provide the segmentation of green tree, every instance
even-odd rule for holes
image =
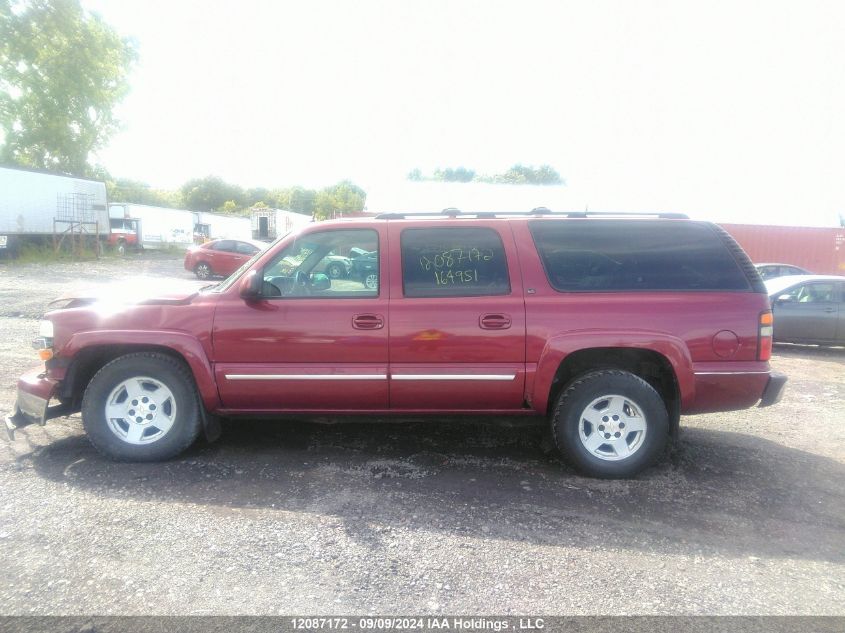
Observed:
[[[311,216],[314,210],[314,203],[317,195],[317,191],[297,186],[285,189],[278,189],[273,191],[273,199],[271,206],[277,208],[284,209]]]
[[[227,200],[223,205],[216,209],[220,213],[231,215],[242,215],[246,212],[240,205],[233,200]]]
[[[248,189],[245,192],[245,202],[247,206],[255,205],[257,203],[263,203],[267,206],[271,205],[273,201],[273,194],[269,189],[261,187],[254,188]]]
[[[476,175],[474,170],[468,169],[462,166],[455,168],[436,169],[432,179],[447,182],[471,182]]]
[[[517,163],[504,173],[494,177],[495,181],[512,184],[538,184],[542,185],[563,184],[563,180],[558,172],[548,165],[543,165],[538,168],[531,166],[527,166]]]
[[[213,176],[190,180],[182,186],[181,193],[187,209],[198,211],[207,211],[222,208],[226,202],[233,201],[240,209],[248,205],[244,191],[241,187],[224,182],[221,178]]]
[[[544,164],[534,170],[534,180],[535,184],[548,185],[564,184],[564,181],[558,172],[552,167],[550,165]]]
[[[418,181],[469,182],[519,184],[535,184],[544,185],[565,184],[558,172],[552,166],[544,164],[539,167],[528,166],[517,163],[503,173],[494,175],[482,174],[477,174],[474,170],[463,167],[441,169],[437,167],[430,177],[426,177],[419,169],[412,170],[407,176],[407,180]]]
[[[113,179],[106,176],[107,197],[110,202],[127,202],[165,207],[180,208],[182,204],[180,192],[156,189],[151,188],[149,184],[142,182],[124,178]]]
[[[366,199],[366,193],[359,187],[348,181],[343,181],[335,185],[325,188],[317,193],[315,198],[313,215],[317,220],[321,220],[358,215],[363,211]]]
[[[98,16],[83,11],[78,0],[0,0],[0,134],[0,160],[24,166],[54,170],[76,175],[91,174],[90,154],[103,146],[120,126],[112,111],[128,90],[128,74],[137,57],[134,44],[120,36]]]

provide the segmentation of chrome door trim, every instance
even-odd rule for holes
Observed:
[[[383,374],[226,374],[225,379],[234,381],[243,380],[386,380],[387,376]]]
[[[390,378],[393,380],[406,381],[420,380],[425,381],[437,380],[458,381],[511,381],[516,378],[516,374],[478,374],[474,375],[470,374],[391,374]]]

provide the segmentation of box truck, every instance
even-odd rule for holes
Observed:
[[[110,221],[116,224],[121,223],[123,233],[135,230],[137,246],[148,249],[158,249],[172,247],[186,250],[193,244],[194,216],[191,211],[131,203],[109,203],[109,211]]]

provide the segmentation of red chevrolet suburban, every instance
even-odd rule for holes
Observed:
[[[394,417],[520,416],[550,425],[557,447],[580,472],[599,477],[631,477],[655,460],[684,415],[771,405],[780,399],[786,378],[769,370],[773,315],[759,275],[741,248],[720,227],[669,213],[637,216],[553,212],[540,208],[528,213],[383,214],[374,218],[315,223],[285,236],[218,284],[184,295],[152,297],[117,306],[83,298],[65,300],[45,315],[36,344],[45,365],[19,379],[16,410],[5,419],[10,436],[19,427],[81,410],[85,430],[94,446],[112,459],[138,461],[170,459],[190,446],[202,432],[213,439],[219,432],[219,418],[262,416]],[[330,253],[368,252],[372,265],[366,274],[332,278],[321,272]]]

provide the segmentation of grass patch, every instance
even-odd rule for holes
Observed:
[[[93,244],[78,245],[72,250],[64,245],[59,250],[55,250],[51,244],[43,243],[23,243],[18,245],[14,256],[5,260],[7,264],[16,265],[43,264],[56,262],[89,261],[98,259],[96,248]]]

